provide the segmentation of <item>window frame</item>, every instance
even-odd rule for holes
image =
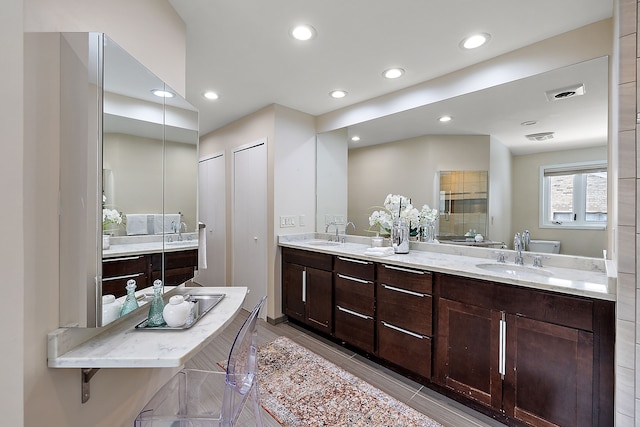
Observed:
[[[549,181],[545,176],[545,172],[550,170],[567,172],[567,174],[577,174],[587,172],[588,170],[602,168],[606,170],[608,179],[608,164],[605,159],[600,161],[593,161],[557,164],[540,166],[539,199],[539,228],[573,229],[594,230],[605,230],[607,226],[607,221],[597,221],[587,222],[583,220],[558,223],[548,220],[550,207],[548,195],[550,190],[549,187]],[[584,208],[586,195],[584,184],[578,187],[574,185],[574,193],[573,198],[574,206],[573,213],[580,213],[584,216],[585,212],[579,212]],[[607,188],[607,218],[608,216],[608,192],[609,188]],[[579,194],[575,192],[576,188],[579,188]]]

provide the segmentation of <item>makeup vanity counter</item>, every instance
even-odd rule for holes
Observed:
[[[53,368],[143,368],[178,367],[182,365],[214,339],[235,317],[241,308],[247,292],[247,287],[179,287],[165,294],[165,301],[173,294],[207,295],[221,293],[225,294],[224,299],[189,329],[179,330],[141,330],[134,327],[147,317],[148,309],[146,305],[102,328],[61,328],[48,335],[48,367]]]
[[[496,282],[612,301],[616,301],[616,275],[611,262],[599,259],[562,255],[522,252],[525,262],[525,268],[518,268],[513,261],[515,252],[511,250],[484,248],[417,242],[411,242],[410,252],[406,254],[398,254],[382,257],[365,255],[365,251],[370,247],[370,238],[356,236],[346,236],[345,243],[335,244],[327,242],[329,234],[319,233],[300,234],[279,236],[279,246],[341,256],[347,256],[369,261],[442,273]],[[543,268],[532,267],[534,254],[542,256]],[[497,253],[504,253],[506,260],[504,264],[496,262]],[[515,267],[508,272],[496,271],[502,268]]]

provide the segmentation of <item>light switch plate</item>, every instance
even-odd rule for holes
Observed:
[[[280,216],[280,228],[293,227],[295,227],[296,223],[295,220],[295,216],[291,215],[287,215],[285,216]]]

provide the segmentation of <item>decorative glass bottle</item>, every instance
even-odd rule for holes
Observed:
[[[132,311],[133,311],[139,307],[135,294],[136,285],[136,281],[132,279],[128,280],[126,285],[127,295],[125,300],[120,311],[120,316],[122,316]]]
[[[164,317],[163,316],[164,302],[162,296],[162,281],[158,279],[154,281],[153,286],[154,295],[150,305],[147,324],[148,327],[157,327],[165,325]]]

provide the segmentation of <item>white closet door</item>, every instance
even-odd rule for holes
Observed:
[[[226,224],[225,201],[225,159],[224,154],[218,154],[199,161],[199,221],[206,225],[206,249],[207,269],[200,269],[195,281],[203,286],[224,286],[226,282]]]
[[[261,297],[267,294],[267,158],[266,139],[235,149],[233,155],[233,174],[234,178],[233,189],[233,214],[232,218],[233,242],[233,270],[232,285],[237,286],[247,286],[250,291],[245,300],[243,308],[247,310],[252,310],[258,302]],[[263,319],[266,314],[266,309],[262,314]]]

